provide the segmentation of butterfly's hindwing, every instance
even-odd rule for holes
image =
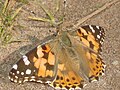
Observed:
[[[61,45],[61,50],[60,48],[58,55],[57,53],[58,61],[58,67],[57,76],[55,80],[49,85],[53,87],[56,89],[69,89],[67,90],[72,89],[78,89],[83,88],[84,81],[82,77],[80,76],[79,72],[79,68],[73,61],[74,58],[71,57],[70,53],[75,52],[71,50],[71,47],[67,48],[66,46],[62,47]],[[74,56],[73,54],[72,56]]]

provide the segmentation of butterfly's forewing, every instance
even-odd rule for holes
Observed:
[[[77,29],[77,33],[79,36],[81,41],[87,46],[95,51],[96,53],[100,54],[103,41],[104,41],[105,33],[103,28],[99,26],[91,25],[87,25],[85,26],[79,27],[78,31]]]
[[[11,81],[19,83],[22,83],[26,81],[32,81],[44,83],[50,82],[54,80],[56,72],[57,72],[56,69],[55,55],[54,54],[51,50],[51,48],[49,44],[44,44],[46,45],[40,45],[35,48],[22,57],[15,65],[14,64],[9,74],[9,77]]]
[[[76,41],[80,44],[76,44],[76,48],[75,46],[74,48],[76,51],[79,57],[80,54],[80,57],[82,52],[84,56],[85,55],[84,57],[87,57],[83,59],[83,61],[80,60],[80,62],[82,62],[81,65],[79,66],[83,66],[79,68],[83,70],[80,71],[84,72],[84,75],[85,73],[87,77],[88,75],[89,81],[96,80],[94,79],[98,80],[100,75],[102,75],[104,72],[105,64],[100,56],[100,53],[103,41],[104,41],[104,36],[105,34],[103,28],[102,28],[98,26],[90,25],[86,25],[88,26],[83,26],[78,29],[77,32],[76,36],[78,36],[77,39],[79,36],[80,40],[81,41]],[[81,46],[83,50],[84,49],[81,53],[81,49],[77,49],[80,48],[81,48]],[[89,63],[84,63],[87,62]],[[76,33],[75,31],[74,33]]]

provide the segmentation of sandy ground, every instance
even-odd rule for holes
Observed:
[[[19,52],[27,52],[41,42],[40,40],[43,40],[45,37],[50,35],[49,30],[53,30],[54,32],[54,28],[50,27],[49,24],[44,23],[42,22],[29,20],[27,17],[31,15],[31,16],[42,17],[46,17],[45,13],[42,11],[39,5],[32,1],[31,0],[29,5],[24,6],[24,10],[22,10],[18,18],[17,19],[17,23],[21,25],[23,27],[15,27],[13,33],[15,39],[19,39],[24,41],[17,43],[13,43],[6,46],[6,48],[0,48],[0,90],[49,90],[55,90],[50,87],[49,86],[37,83],[30,82],[22,84],[22,85],[11,83],[8,78],[8,74],[10,69],[15,62],[19,60],[21,56]],[[103,51],[102,55],[104,60],[106,64],[107,65],[105,74],[98,82],[88,83],[86,87],[82,90],[120,90],[120,2],[118,2],[105,10],[102,12],[94,16],[88,20],[81,25],[92,24],[101,26],[105,28],[106,37],[105,41],[103,45]],[[66,21],[68,21],[67,26],[67,27],[71,27],[72,25],[76,24],[78,20],[94,11],[102,6],[111,0],[67,0],[66,17]],[[52,2],[56,0],[42,0],[44,5],[45,3],[50,9],[54,10],[55,4],[54,6]],[[56,17],[60,16],[63,10],[62,6],[59,13]],[[30,13],[29,10],[33,10],[35,14]]]

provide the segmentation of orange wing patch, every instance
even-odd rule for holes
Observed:
[[[44,78],[47,77],[52,77],[54,72],[52,69],[54,68],[55,62],[55,58],[54,54],[51,50],[50,46],[46,44],[47,45],[39,46],[37,48],[37,53],[38,57],[37,61],[36,59],[32,61],[35,61],[34,64],[35,67],[39,69],[38,72],[38,77]],[[51,70],[49,69],[52,68]]]
[[[88,26],[84,26],[79,28],[77,32],[78,36],[80,36],[80,40],[87,46],[95,51],[96,53],[100,53],[101,51],[101,46],[104,40],[104,36],[105,34],[103,28],[99,27],[100,26],[89,25]]]

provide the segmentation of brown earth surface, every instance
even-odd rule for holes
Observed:
[[[28,5],[25,5],[19,15],[17,19],[17,24],[21,25],[21,27],[15,27],[13,31],[13,35],[15,40],[18,39],[22,40],[22,42],[9,44],[4,48],[2,46],[0,49],[0,90],[50,90],[55,90],[50,87],[46,85],[41,84],[32,82],[27,82],[21,85],[13,83],[10,82],[8,78],[8,74],[13,64],[19,60],[21,56],[20,52],[22,52],[26,53],[38,44],[47,36],[51,35],[50,34],[49,30],[55,31],[54,30],[56,29],[53,28],[47,23],[42,22],[38,21],[34,21],[27,18],[29,16],[42,17],[46,17],[45,13],[42,10],[39,5],[39,4],[34,1],[30,0]],[[89,19],[80,25],[92,24],[101,26],[106,29],[105,30],[106,36],[105,41],[103,45],[103,51],[102,55],[105,62],[107,66],[106,69],[105,75],[101,77],[99,81],[91,83],[87,83],[87,86],[82,90],[120,90],[120,1],[118,0],[118,2],[114,4],[98,14]],[[63,27],[68,28],[77,23],[77,21],[93,12],[105,4],[114,0],[67,0],[66,15],[65,19],[66,23],[65,27],[64,25]],[[43,4],[49,9],[50,9],[53,13],[55,9],[55,5],[53,2],[56,0],[42,0]],[[62,15],[63,10],[63,2],[61,2],[61,8],[59,12],[55,15],[57,18]],[[28,11],[33,10],[35,14],[34,14]]]

